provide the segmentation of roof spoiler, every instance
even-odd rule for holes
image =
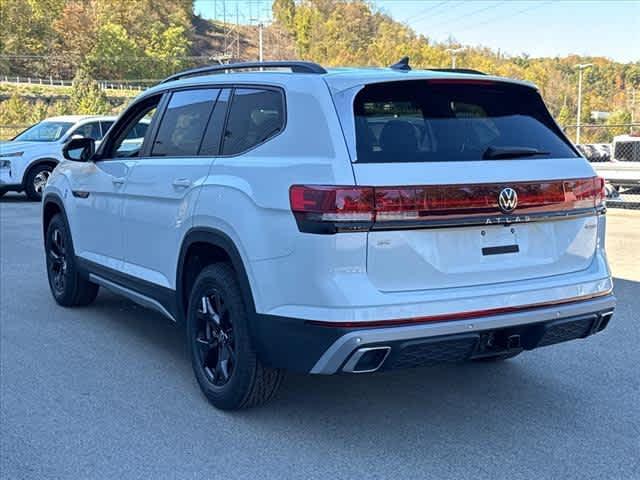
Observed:
[[[476,70],[472,69],[456,68],[428,68],[425,70],[442,72],[459,73],[467,74],[486,75],[486,73]],[[394,70],[407,72],[413,70],[409,64],[409,60],[410,60],[408,56],[403,56],[400,60],[389,67],[390,69]]]
[[[456,68],[428,68],[427,70],[431,71],[444,72],[456,73],[469,74],[484,75],[488,75],[485,73],[474,69]]]

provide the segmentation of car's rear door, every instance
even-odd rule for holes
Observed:
[[[123,211],[123,228],[125,239],[125,273],[166,288],[173,288],[175,283],[175,271],[182,239],[191,226],[190,221],[200,186],[208,174],[214,156],[218,151],[222,126],[226,113],[229,90],[212,87],[178,90],[171,93],[158,125],[151,134],[154,138],[145,154],[134,167],[125,188],[126,198]]]
[[[370,85],[357,94],[354,106],[358,158],[353,166],[357,185],[375,187],[376,222],[368,234],[367,272],[373,283],[382,291],[394,292],[469,286],[523,280],[585,270],[591,263],[597,244],[597,219],[594,202],[599,193],[599,184],[590,165],[576,153],[549,115],[537,91],[530,87],[487,80],[440,79],[433,81],[409,81]]]

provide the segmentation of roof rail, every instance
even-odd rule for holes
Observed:
[[[165,83],[183,78],[219,73],[225,73],[235,70],[256,70],[280,68],[288,68],[294,73],[324,74],[328,72],[323,67],[316,63],[304,61],[266,61],[264,62],[245,62],[208,66],[191,69],[179,72],[164,79],[160,83]]]
[[[427,70],[431,71],[444,72],[459,73],[468,74],[487,75],[486,73],[476,70],[472,69],[460,68],[428,68]]]

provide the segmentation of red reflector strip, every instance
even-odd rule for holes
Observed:
[[[460,312],[456,313],[431,316],[373,321],[352,322],[354,321],[337,322],[309,320],[304,323],[311,325],[324,327],[343,328],[359,328],[388,327],[419,324],[471,319],[511,313],[515,313],[551,307],[571,303],[575,303],[609,295],[612,291],[606,291],[595,294],[569,298],[559,301],[531,304],[515,307],[506,307],[474,311]]]

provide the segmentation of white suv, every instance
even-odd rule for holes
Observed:
[[[114,122],[116,117],[106,117],[71,115],[50,118],[36,124],[16,136],[12,141],[0,143],[0,197],[9,191],[24,191],[31,200],[41,200],[42,192],[51,172],[59,162],[63,161],[62,147],[71,137],[90,137],[99,142]],[[137,132],[132,132],[140,137],[144,136],[144,125],[140,125]]]
[[[503,359],[537,347],[588,336],[605,328],[613,313],[612,281],[604,250],[605,220],[601,181],[552,119],[534,85],[465,71],[411,71],[406,60],[388,69],[326,69],[308,62],[273,62],[209,67],[177,74],[140,95],[117,121],[94,154],[91,139],[72,139],[64,150],[71,160],[56,167],[44,192],[43,219],[48,276],[53,296],[61,306],[89,305],[101,285],[162,313],[171,320],[185,323],[195,375],[204,394],[217,408],[232,409],[256,405],[273,396],[286,369],[316,374],[357,373],[461,361]],[[122,141],[144,115],[152,121],[140,149],[121,151]]]

